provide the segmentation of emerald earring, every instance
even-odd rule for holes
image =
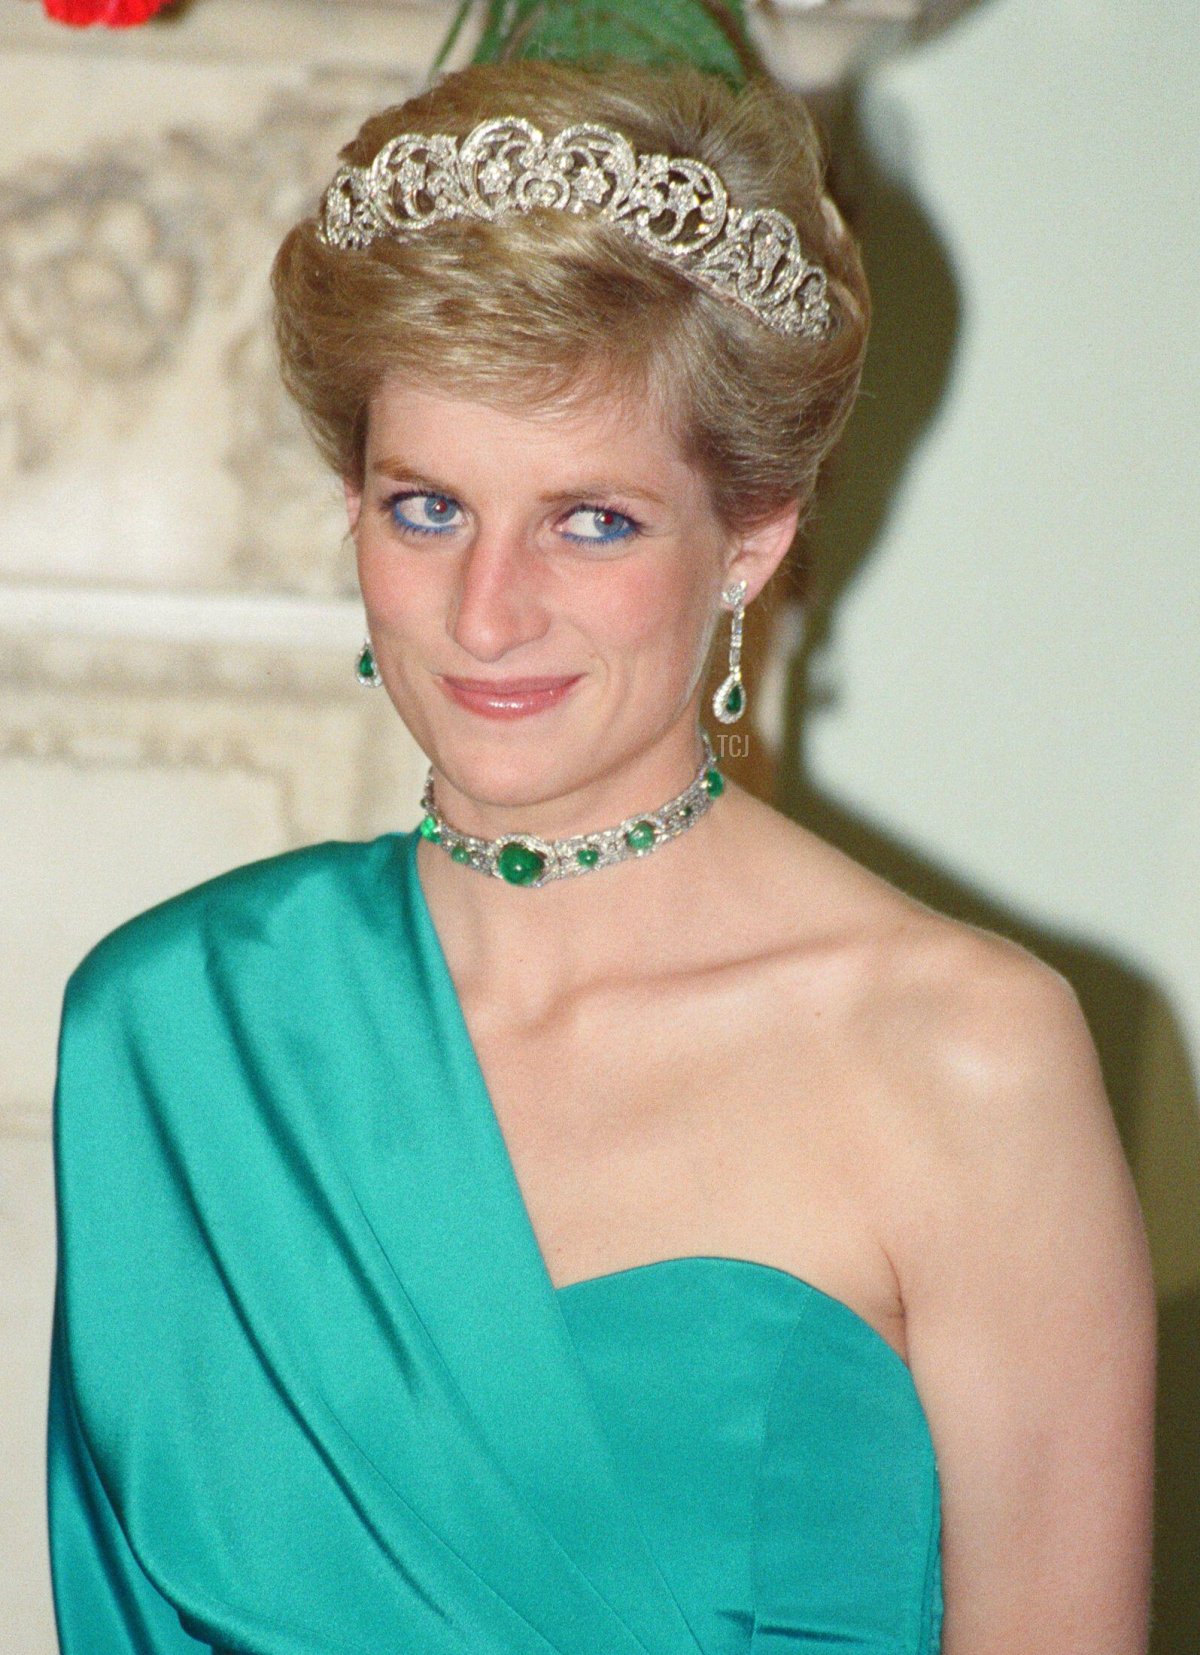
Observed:
[[[745,711],[746,699],[741,676],[740,663],[744,606],[743,601],[747,587],[746,580],[740,580],[722,593],[722,601],[734,611],[731,630],[728,674],[714,695],[712,704],[714,715],[720,722],[728,724],[737,721]]]
[[[381,686],[383,682],[376,665],[369,636],[364,639],[362,648],[356,659],[356,677],[361,686],[367,688],[376,688]]]

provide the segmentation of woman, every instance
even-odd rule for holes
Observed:
[[[59,1630],[67,1653],[506,1651],[596,1655],[852,1650],[874,1655],[1134,1655],[1146,1648],[1154,1306],[1142,1222],[1082,1016],[1066,982],[1013,944],[931,913],[723,778],[707,744],[701,687],[712,646],[732,651],[716,719],[742,711],[735,629],[786,554],[858,386],[869,304],[856,249],[822,188],[818,146],[801,107],[760,79],[736,93],[711,76],[511,64],[474,67],[366,123],[314,217],[287,238],[274,270],[284,376],[345,487],[370,635],[358,671],[381,685],[432,764],[421,828],[363,843],[325,843],[232,871],[131,920],[96,946],[67,985],[55,1116],[60,1232],[50,1423],[50,1508]]]

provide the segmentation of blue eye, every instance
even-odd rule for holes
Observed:
[[[449,496],[433,493],[411,492],[394,496],[387,502],[387,508],[396,526],[406,532],[416,534],[443,534],[456,525],[452,520],[458,506]],[[407,514],[401,507],[408,508]]]
[[[582,506],[570,514],[572,518],[590,519],[595,533],[570,533],[564,530],[565,537],[578,542],[604,545],[627,539],[638,530],[639,525],[627,515],[611,508]]]

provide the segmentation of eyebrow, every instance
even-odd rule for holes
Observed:
[[[667,505],[661,496],[642,484],[629,484],[611,480],[592,479],[584,481],[573,489],[553,491],[539,496],[542,502],[548,504],[589,499],[595,496],[623,495],[648,500],[660,506]],[[433,478],[410,466],[401,455],[381,458],[371,468],[372,472],[436,493],[456,498],[455,491]]]

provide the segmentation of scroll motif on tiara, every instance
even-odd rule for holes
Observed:
[[[401,134],[387,142],[368,166],[342,165],[324,194],[318,224],[319,237],[339,250],[363,250],[379,237],[402,238],[442,222],[463,218],[495,220],[508,213],[544,208],[598,215],[634,238],[653,258],[671,266],[692,281],[744,306],[760,321],[781,334],[822,339],[835,330],[824,269],[804,257],[793,221],[775,209],[741,210],[729,204],[726,189],[716,172],[698,159],[637,153],[620,133],[595,123],[570,126],[548,141],[536,127],[519,117],[484,120],[461,139],[448,134]]]

